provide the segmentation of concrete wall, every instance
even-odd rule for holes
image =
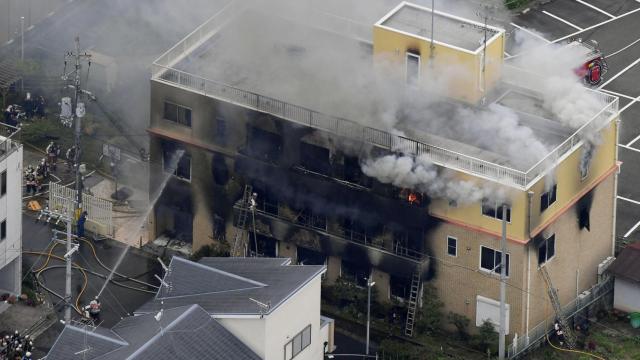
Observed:
[[[21,293],[21,287],[20,275],[21,271],[22,231],[22,163],[23,155],[22,146],[19,149],[10,153],[0,164],[0,172],[7,171],[7,192],[0,199],[0,222],[6,219],[6,238],[0,241],[0,272],[6,271],[6,274],[0,275],[2,279],[7,279],[0,284],[0,289],[14,293]],[[9,287],[3,289],[3,285]]]
[[[222,325],[258,355],[262,358],[266,360],[266,330],[266,320],[264,319],[253,318],[249,319],[245,318],[218,318],[214,316]]]
[[[640,312],[640,284],[636,282],[632,282],[622,278],[618,277],[615,279],[614,294],[614,308],[626,312]]]
[[[296,360],[319,360],[323,359],[323,335],[320,329],[320,308],[321,280],[319,275],[299,291],[291,298],[277,308],[268,318],[266,324],[266,355],[265,360],[281,360],[285,358],[284,349],[285,345],[307,326],[311,324],[311,344],[295,357]]]

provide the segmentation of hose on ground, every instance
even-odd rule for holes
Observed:
[[[112,269],[111,269],[104,264],[99,258],[96,251],[94,246],[93,243],[88,240],[84,239],[79,239],[81,240],[88,244],[92,252],[94,257],[100,266],[110,273],[114,270]],[[114,274],[124,279],[143,285],[147,286],[151,288],[157,289],[160,287],[155,285],[144,282],[127,276],[121,274],[117,272],[114,272]]]
[[[134,290],[151,294],[156,294],[156,292],[154,291],[143,289],[128,285],[122,283],[116,280],[112,280],[111,282],[115,285],[122,287],[127,289]],[[109,276],[84,268],[83,268],[86,273],[87,271],[87,273],[103,279],[105,279]],[[59,268],[63,268],[66,266],[64,265],[51,265],[43,270],[43,272],[54,269]]]
[[[601,360],[607,360],[604,358],[591,353],[576,350],[560,348],[560,347],[554,345],[550,340],[548,334],[546,336],[547,341],[550,345],[553,348],[560,351],[569,352],[586,355]]]

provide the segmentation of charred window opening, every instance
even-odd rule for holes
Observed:
[[[366,264],[362,264],[345,260],[343,259],[341,263],[341,278],[348,281],[352,282],[361,287],[365,287],[371,272],[370,266]]]
[[[541,265],[545,263],[551,259],[555,254],[555,235],[556,234],[552,235],[539,245],[538,250],[538,264]]]
[[[395,275],[390,275],[390,292],[392,296],[403,299],[408,299],[410,294],[411,284],[411,280],[406,278],[394,276]]]
[[[371,187],[372,183],[371,178],[367,177],[362,171],[361,166],[357,157],[345,156],[344,159],[344,180],[367,187]]]
[[[212,224],[213,222],[213,238],[218,241],[223,242],[225,241],[226,237],[226,223],[225,219],[221,216],[217,214],[214,214]]]
[[[215,140],[218,144],[225,145],[227,142],[227,124],[225,119],[219,116],[217,117],[216,118],[216,125]]]
[[[325,231],[327,227],[327,219],[325,215],[314,213],[310,208],[304,208],[297,210],[297,216],[296,214],[295,222],[301,225]]]
[[[261,159],[268,162],[277,163],[281,158],[283,146],[283,141],[280,135],[266,131],[256,127],[250,127],[248,143],[248,151],[250,156]]]
[[[222,186],[226,185],[229,180],[229,170],[225,160],[224,156],[217,153],[213,155],[212,162],[212,167],[213,177],[216,184]]]
[[[299,264],[310,265],[326,265],[327,256],[320,252],[303,247],[299,246],[297,248],[297,259]]]
[[[590,232],[590,212],[592,204],[593,198],[593,191],[591,191],[584,195],[578,202],[576,207],[578,218],[578,225],[580,230],[585,229]]]
[[[501,251],[495,250],[487,247],[481,246],[480,268],[491,273],[500,274],[501,270],[502,255]],[[507,253],[506,258],[506,275],[509,276],[510,254]]]
[[[329,176],[331,172],[330,152],[329,149],[319,146],[302,142],[300,144],[300,165],[307,170]]]
[[[419,51],[413,49],[409,49],[406,53],[406,84],[413,85],[417,83],[420,77],[420,64],[421,60],[420,56]]]
[[[541,204],[540,211],[542,212],[544,211],[556,201],[556,198],[557,186],[555,183],[550,190],[541,195]]]
[[[371,244],[376,236],[380,234],[383,230],[383,226],[378,224],[367,224],[363,222],[358,219],[348,217],[342,219],[341,223],[345,238],[349,239],[349,240],[365,244]]]
[[[189,153],[177,143],[176,143],[166,141],[162,143],[163,159],[163,168],[166,173],[171,173],[177,177],[189,181],[191,180],[191,157]]]
[[[273,238],[258,234],[256,234],[254,239],[254,233],[252,232],[249,239],[249,256],[266,257],[277,257],[277,252],[276,248],[277,246],[277,241]],[[257,253],[256,250],[256,242],[257,244]]]
[[[278,215],[278,206],[279,200],[277,194],[273,191],[264,183],[260,181],[254,181],[252,185],[253,187],[253,192],[257,194],[256,203],[257,201],[256,209],[274,215]]]
[[[393,252],[396,254],[412,258],[421,258],[421,246],[423,238],[422,233],[419,229],[403,229],[396,227],[392,228],[393,238]]]

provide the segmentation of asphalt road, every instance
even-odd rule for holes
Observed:
[[[121,318],[131,313],[141,305],[151,298],[153,294],[127,289],[110,283],[101,296],[103,325],[109,327],[118,322]],[[52,232],[50,226],[42,223],[35,223],[33,218],[25,216],[23,220],[23,251],[33,251],[42,252],[49,245],[52,238]],[[153,273],[159,269],[155,262],[130,250],[118,269],[119,273],[135,277],[139,280],[154,284],[158,281],[153,277]],[[108,267],[112,267],[124,248],[117,243],[95,243],[96,252],[103,263]],[[98,264],[87,244],[81,243],[80,250],[74,257],[74,261],[85,268],[104,275],[108,275],[107,271]],[[56,268],[44,273],[42,277],[45,286],[60,294],[64,294],[64,268]],[[90,275],[87,288],[81,299],[81,304],[86,305],[100,290],[105,280],[96,276]],[[74,303],[84,278],[79,271],[75,270],[72,277],[72,290]],[[32,256],[24,256],[25,267],[30,268],[34,262],[42,263],[44,257]],[[62,257],[65,252],[65,245],[58,245],[54,253]],[[61,261],[52,260],[48,266],[64,265]],[[130,282],[124,282],[128,285],[145,288],[138,284]],[[62,318],[63,307],[59,306],[58,311]],[[59,303],[59,299],[52,297],[52,303]],[[77,314],[73,313],[77,319]]]
[[[568,37],[581,38],[585,40],[596,40],[606,57],[609,70],[599,88],[620,98],[621,122],[619,149],[619,160],[623,162],[618,185],[616,235],[619,240],[631,242],[640,240],[640,188],[637,183],[640,178],[640,101],[640,86],[640,25],[640,2],[633,0],[555,0],[542,5],[533,7],[527,12],[516,17],[510,26],[521,28],[526,35],[547,43],[564,41]]]

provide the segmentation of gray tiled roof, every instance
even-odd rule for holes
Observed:
[[[216,360],[257,360],[261,358],[196,304],[177,308],[164,310],[159,322],[152,314],[125,318],[110,330],[97,327],[95,333],[70,326],[66,327],[48,354],[47,359],[125,360],[123,359],[141,360],[207,359]],[[85,354],[74,354],[87,348],[91,349]]]
[[[162,307],[175,307],[190,304],[198,304],[211,314],[216,315],[224,314],[231,315],[239,314],[248,315],[268,314],[302,287],[325,270],[325,266],[309,266],[289,265],[291,260],[283,258],[204,258],[198,263],[175,257],[173,257],[163,281],[172,289],[161,289],[156,297],[139,308],[135,313],[155,313]],[[270,305],[269,310],[263,309],[251,299]],[[207,267],[209,271],[202,269]]]

